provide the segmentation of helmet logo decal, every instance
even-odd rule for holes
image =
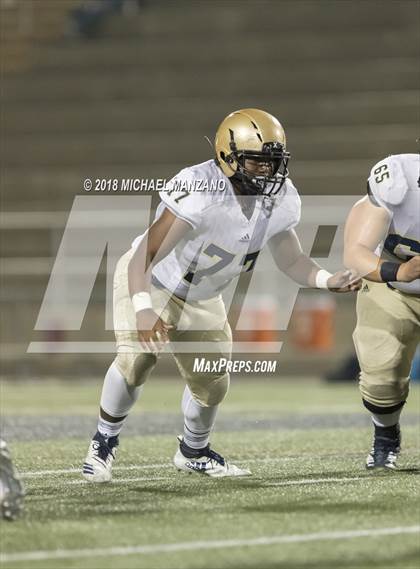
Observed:
[[[260,141],[263,142],[263,140],[260,133],[258,131],[258,127],[252,120],[251,123],[253,126],[255,130],[257,130],[256,134]]]
[[[230,137],[230,150],[231,148],[232,152],[236,152],[237,148],[234,138],[234,133],[232,129],[229,129]]]

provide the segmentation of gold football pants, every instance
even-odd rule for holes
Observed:
[[[221,402],[226,395],[229,385],[229,375],[223,372],[194,372],[194,361],[197,356],[205,357],[210,361],[218,361],[222,358],[231,359],[232,337],[223,301],[220,296],[206,300],[185,302],[165,289],[152,286],[151,291],[153,309],[166,323],[176,326],[168,335],[173,347],[173,355],[182,376],[188,385],[195,399],[203,406],[212,406]],[[116,365],[129,384],[139,386],[145,382],[157,363],[158,355],[143,352],[138,340],[136,328],[136,317],[129,293],[127,269],[134,250],[130,250],[118,261],[114,278],[114,326],[117,348]],[[184,347],[177,350],[177,344]]]
[[[390,288],[385,284],[364,281],[362,289],[358,292],[357,305],[357,323],[353,336],[355,346],[361,369],[359,386],[364,400],[373,405],[381,407],[392,407],[405,401],[407,397],[409,388],[409,374],[413,357],[420,339],[420,297],[404,293]]]

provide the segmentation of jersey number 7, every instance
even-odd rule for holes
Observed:
[[[210,244],[203,252],[211,258],[219,258],[214,264],[209,267],[195,271],[196,262],[192,263],[184,278],[188,282],[192,284],[197,285],[201,282],[204,277],[213,275],[226,267],[234,260],[235,256],[214,244]],[[245,272],[253,270],[260,251],[255,251],[257,252],[249,253],[242,258],[241,265],[245,268]]]

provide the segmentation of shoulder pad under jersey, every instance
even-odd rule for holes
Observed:
[[[368,186],[371,194],[376,202],[386,208],[400,204],[403,200],[409,187],[408,183],[398,156],[390,156],[375,164],[371,171],[368,180]]]
[[[167,183],[165,187],[160,193],[160,198],[167,208],[178,217],[188,222],[195,229],[200,223],[203,210],[207,207],[209,195],[208,189],[209,183],[204,176],[200,174],[200,169],[195,167],[189,167],[182,170]]]

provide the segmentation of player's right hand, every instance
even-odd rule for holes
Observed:
[[[163,349],[165,343],[169,342],[168,332],[175,327],[163,321],[152,309],[146,309],[137,312],[136,319],[137,321],[138,339],[143,349],[148,352],[157,353]]]
[[[398,270],[397,275],[397,280],[400,282],[411,282],[419,278],[420,278],[420,255],[412,258],[408,261],[401,264]]]
[[[339,293],[355,292],[361,289],[362,282],[359,276],[355,271],[346,269],[347,270],[341,270],[337,272],[330,277],[327,282],[328,289],[332,292]]]

